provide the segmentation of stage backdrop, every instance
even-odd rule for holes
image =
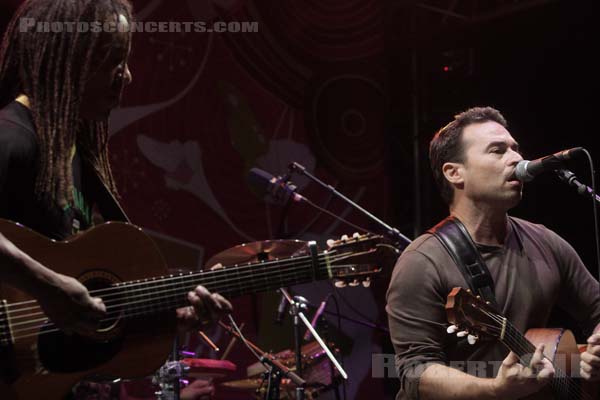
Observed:
[[[216,253],[241,243],[272,239],[316,240],[323,249],[326,239],[357,231],[306,205],[279,206],[252,189],[245,180],[249,170],[255,166],[278,176],[294,161],[383,219],[390,217],[390,184],[385,167],[384,119],[388,105],[387,99],[381,2],[333,0],[317,3],[224,0],[216,1],[152,1],[133,1],[138,22],[159,21],[243,21],[252,23],[257,32],[195,33],[135,33],[130,65],[134,81],[127,89],[122,106],[111,114],[110,124],[112,163],[124,205],[132,221],[169,244],[172,268],[199,268]],[[371,353],[379,353],[386,335],[363,325],[328,317],[331,335],[343,352],[344,366],[350,376],[346,388],[348,398],[384,397],[384,381],[371,379]],[[342,315],[386,326],[383,299],[390,271],[384,271],[369,289],[361,286],[335,289],[329,281],[290,288],[316,305],[329,293],[334,293]],[[279,351],[293,346],[293,332],[288,315],[282,326],[273,324],[279,296],[273,293],[235,299],[235,317],[251,339],[266,350]],[[316,203],[361,226],[376,229],[351,208],[305,178],[297,175],[292,177],[300,192]],[[242,370],[235,378],[243,377],[246,366],[256,361],[239,342],[229,357]],[[184,344],[199,357],[219,357],[192,334]],[[223,348],[229,339],[220,328],[206,332]],[[333,299],[326,309],[335,310]],[[396,203],[396,212],[404,206]]]

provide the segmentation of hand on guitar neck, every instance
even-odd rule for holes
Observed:
[[[548,359],[544,357],[544,345],[538,345],[527,368],[519,362],[519,358],[516,354],[512,352],[504,359],[493,384],[495,395],[498,399],[521,398],[537,392],[544,386],[547,385],[554,376],[555,372],[553,365]]]
[[[226,314],[231,313],[233,309],[231,303],[218,293],[210,293],[204,286],[198,286],[192,291],[188,292],[187,299],[191,305],[190,306],[177,309],[178,327],[180,331],[190,330],[196,328],[200,325],[210,323],[214,323]]]

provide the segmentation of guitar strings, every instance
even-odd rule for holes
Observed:
[[[265,271],[283,269],[290,266],[299,265],[301,269],[307,266],[307,264],[299,264],[298,260],[306,259],[306,257],[298,257],[293,260],[282,262],[274,262],[255,263],[247,265],[227,267],[211,271],[202,271],[162,277],[149,278],[143,281],[131,281],[131,283],[125,284],[118,283],[106,288],[90,291],[90,294],[96,295],[102,292],[113,292],[101,297],[103,300],[115,296],[121,296],[124,291],[132,287],[136,287],[145,286],[140,289],[129,290],[131,292],[149,290],[149,285],[163,282],[168,283],[174,281],[190,280],[199,277],[216,280],[217,277],[212,275],[231,275],[233,267],[238,272],[237,274],[242,280],[246,276],[251,275],[258,266],[266,266],[274,264],[276,268],[261,268]],[[6,305],[7,310],[6,315],[11,315],[26,310],[39,309],[39,306],[33,307],[26,307],[18,309],[9,309],[12,307],[23,304],[28,304],[37,303],[37,300],[30,300],[25,302],[13,303]],[[333,254],[329,259],[333,262],[337,262],[340,258],[352,253],[343,253],[339,255]],[[320,257],[318,261],[327,260],[327,254]],[[237,278],[220,279],[221,282],[239,279]],[[4,312],[0,312],[0,316],[4,315]],[[160,285],[155,285],[155,287],[160,287]]]
[[[177,281],[178,285],[189,283],[199,277],[206,278],[210,273],[192,273],[190,274],[182,274],[161,280],[157,280],[150,278],[147,282],[137,283],[133,285],[118,285],[107,289],[118,292],[111,295],[102,296],[103,300],[112,297],[116,295],[121,296],[124,294],[129,295],[129,298],[135,298],[128,293],[145,292],[140,297],[148,298],[148,289],[155,289],[174,286],[170,284],[157,284],[157,283]],[[206,285],[225,284],[236,281],[241,281],[251,276],[260,276],[273,271],[288,271],[290,266],[298,266],[297,271],[303,271],[313,264],[300,264],[296,262],[285,262],[270,268],[256,268],[259,266],[268,265],[273,263],[254,264],[237,268],[238,272],[235,277],[226,279],[217,280],[213,277],[214,282],[207,282]],[[23,315],[14,317],[13,315],[25,310],[40,309],[38,305],[37,307],[29,307],[8,311],[7,315],[12,317],[11,319],[22,318]],[[350,253],[330,256],[329,262],[338,262]],[[226,276],[231,275],[231,268],[225,269],[214,271]],[[348,268],[348,266],[332,265],[330,269],[339,269]],[[126,291],[130,286],[144,286],[143,288]],[[319,272],[323,272],[323,265],[318,265]],[[320,261],[327,260],[327,257],[323,257]],[[39,313],[26,315],[42,315]],[[110,299],[104,303],[111,303]],[[96,294],[96,291],[92,291],[91,294]],[[257,269],[260,274],[255,274]],[[250,287],[246,284],[245,288]]]
[[[553,361],[544,356],[546,358],[552,363],[555,370],[555,376],[550,382],[551,386],[561,391],[562,394],[566,392],[569,396],[569,399],[573,398],[580,399],[587,399],[592,400],[591,396],[584,392],[582,390],[572,378],[559,368],[555,366]],[[477,308],[491,318],[498,322],[502,322],[506,321],[508,329],[505,337],[507,342],[510,340],[516,350],[521,352],[524,354],[532,354],[535,350],[535,346],[526,338],[506,319],[479,307]],[[511,350],[512,350],[510,346],[506,346]],[[575,398],[571,396],[575,394]],[[519,356],[520,360],[523,357]]]
[[[213,270],[192,272],[181,274],[185,276],[192,275],[205,275],[216,274],[225,270],[231,271],[232,268],[241,269],[254,267],[260,265],[266,265],[275,264],[281,262],[284,267],[288,262],[293,263],[299,260],[311,258],[311,256],[299,256],[297,257],[292,257],[288,260],[282,261],[274,260],[255,263],[241,264],[237,264]],[[152,277],[140,280],[130,281],[124,284],[119,283],[110,287],[95,290],[89,293],[94,294],[99,294],[105,291],[111,291],[117,288],[124,288],[137,286],[146,284]],[[26,301],[8,304],[7,308],[20,305],[38,302],[35,299]],[[161,276],[155,278],[164,278],[165,281],[179,279],[182,275],[170,275]],[[331,254],[335,254],[336,250],[333,251],[319,254],[319,259],[323,259]]]
[[[509,321],[505,319],[480,308],[481,311],[498,322],[502,322],[506,321],[508,329],[506,337],[507,346],[510,350],[514,349],[518,352],[525,354],[531,354],[535,351],[535,347],[525,338],[522,335]],[[579,398],[586,393],[582,393],[578,386],[561,370],[555,366],[555,377],[551,380],[550,384],[560,390],[564,392],[565,388],[570,398],[574,393]],[[519,356],[521,364],[525,364],[521,356]],[[509,342],[512,342],[512,349],[511,347]]]
[[[179,293],[179,290],[183,290],[178,287],[167,292],[178,292],[177,295],[165,296],[156,296],[152,294],[144,294],[132,297],[133,298],[141,298],[145,301],[152,300],[161,300],[170,299],[174,297],[178,299],[182,297]],[[286,278],[289,276],[295,275],[298,276],[298,271],[293,271],[289,272],[289,268],[286,274],[280,274],[282,278]],[[347,268],[347,266],[334,265],[329,268],[336,269],[340,269]],[[252,274],[259,277],[269,275],[268,271],[257,274]],[[319,266],[320,273],[321,272],[328,270],[327,266],[323,267]],[[144,305],[134,308],[134,311],[138,309],[144,309],[149,308]],[[217,282],[216,291],[220,289],[217,287],[225,282]],[[313,264],[306,264],[301,267],[308,267]],[[120,315],[119,318],[127,317],[127,315]],[[254,284],[250,286],[245,286],[248,288],[256,286]],[[127,305],[133,302],[125,303],[122,305]],[[37,329],[37,327],[32,327],[28,329]],[[335,261],[335,258],[332,258],[332,261]],[[284,268],[282,272],[286,272]],[[183,292],[188,291],[187,288]],[[144,310],[144,314],[148,312]],[[17,332],[21,332],[24,330],[20,330]],[[311,276],[307,276],[308,279]],[[137,301],[132,303],[138,303]],[[45,320],[48,318],[44,318],[44,322]],[[260,288],[262,286],[257,286]]]
[[[188,284],[192,290],[196,283],[183,281],[182,278],[188,280],[189,276],[185,275],[177,278],[178,282],[173,284],[156,286],[160,288],[167,287],[173,288],[165,291],[158,291],[139,293],[134,296],[129,296],[127,291],[121,294],[126,295],[129,300],[138,298],[144,301],[159,299],[162,297],[154,295],[174,291],[178,292],[183,290],[182,285]],[[235,278],[213,282],[207,282],[206,285],[215,287],[216,291],[221,290],[224,283],[226,286],[233,281],[242,281],[251,276],[259,279],[263,276],[271,275],[272,268],[268,269],[264,268],[260,273],[245,274]],[[280,272],[285,272],[278,275],[282,278],[286,278],[294,275],[298,276],[298,270],[303,270],[313,264],[303,264],[293,271],[288,268],[276,268]],[[13,310],[9,312],[12,321],[21,318],[38,315],[44,314],[40,313],[12,316],[19,310]],[[135,301],[127,303],[111,304],[122,299],[114,299],[106,302],[110,307],[121,306],[141,302]],[[257,286],[252,280],[250,285],[245,285],[243,289],[248,289],[261,286],[259,281]],[[331,266],[332,269],[347,268],[347,266]],[[323,272],[323,267],[319,265],[320,272]],[[304,276],[309,277],[305,271]],[[141,292],[139,289],[134,292]],[[334,258],[332,261],[336,261]]]
[[[145,306],[139,307],[122,314],[118,314],[115,318],[105,318],[99,322],[106,322],[115,321],[126,318],[151,314],[163,311],[168,311],[172,310],[173,306],[180,305],[181,301],[180,302],[181,294],[176,296],[164,297],[163,302],[160,306],[149,309]],[[37,335],[38,333],[34,333],[26,335],[22,335],[23,332],[29,332],[33,330],[38,330],[44,326],[49,327],[54,325],[50,323],[17,330],[16,329],[14,337],[15,340]],[[39,333],[40,334],[45,334],[59,331],[59,329],[53,329],[45,330]],[[165,302],[165,298],[170,301]]]

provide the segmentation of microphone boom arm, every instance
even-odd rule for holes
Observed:
[[[372,214],[335,189],[334,187],[323,182],[307,171],[305,167],[295,161],[289,165],[290,170],[298,173],[307,177],[314,182],[318,184],[354,208],[385,229],[387,235],[399,243],[403,243],[405,248],[412,241],[404,235],[397,229],[389,225]]]

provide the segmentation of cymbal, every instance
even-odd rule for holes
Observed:
[[[243,264],[253,262],[273,260],[279,258],[291,257],[297,253],[300,254],[307,246],[306,242],[298,240],[266,240],[264,241],[250,242],[232,247],[221,252],[210,258],[205,264],[205,268],[209,268],[218,263],[227,266],[238,264]]]

